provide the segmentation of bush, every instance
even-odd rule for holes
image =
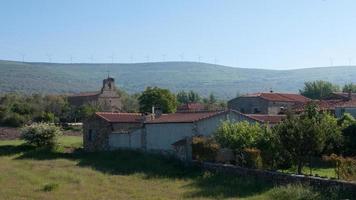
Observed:
[[[57,143],[58,136],[62,134],[62,133],[59,128],[54,125],[51,125],[43,123],[34,123],[34,124],[27,126],[26,126],[21,130],[22,134],[22,137],[28,144],[33,145],[37,147],[54,147]]]
[[[339,166],[340,174],[340,178],[344,180],[356,181],[356,159],[350,158],[343,158],[342,160],[341,158],[340,168]]]
[[[281,186],[274,188],[270,191],[269,190],[268,195],[271,199],[276,200],[313,200],[322,199],[320,194],[316,192],[311,189],[301,185],[289,185],[285,186]]]
[[[262,162],[261,151],[255,148],[245,148],[243,151],[243,166],[250,168],[261,169],[262,167]]]
[[[352,158],[345,158],[341,156],[337,156],[336,154],[332,154],[329,156],[323,156],[323,160],[334,163],[335,168],[335,172],[338,178],[340,178],[344,180],[347,180],[356,181],[356,159]]]
[[[28,121],[25,116],[15,113],[8,113],[8,115],[6,115],[3,119],[1,123],[4,125],[14,127],[18,127],[22,126]]]
[[[216,157],[218,151],[220,147],[218,143],[212,138],[202,137],[193,137],[192,142],[192,152],[193,156],[196,160],[203,161],[214,161]]]

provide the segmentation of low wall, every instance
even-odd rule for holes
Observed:
[[[339,180],[335,180],[323,178],[309,176],[288,174],[277,172],[262,170],[244,168],[232,165],[226,164],[209,163],[207,162],[201,163],[194,161],[194,165],[201,167],[204,170],[216,172],[220,172],[225,174],[234,175],[242,177],[253,177],[257,179],[263,180],[278,185],[294,184],[299,183],[299,184],[308,185],[321,189],[330,189],[332,188],[341,191],[349,193],[356,197],[356,182],[351,182]]]

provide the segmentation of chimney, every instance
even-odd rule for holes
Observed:
[[[152,120],[155,119],[155,106],[152,106],[151,115]]]

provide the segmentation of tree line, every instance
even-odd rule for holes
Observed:
[[[18,127],[35,122],[63,123],[72,122],[79,122],[92,115],[96,112],[102,110],[102,105],[93,102],[80,106],[73,106],[69,104],[65,95],[47,95],[37,94],[29,95],[14,93],[8,93],[6,94],[0,95],[0,125]],[[159,108],[165,113],[169,113],[176,112],[178,106],[187,103],[200,103],[211,109],[222,109],[226,107],[226,102],[218,99],[215,95],[211,94],[207,97],[202,97],[197,93],[193,91],[185,92],[186,91],[181,91],[176,94],[172,93],[170,90],[156,87],[148,87],[141,93],[133,94],[129,94],[125,91],[121,90],[117,91],[122,103],[122,112],[151,112],[152,105]]]
[[[300,94],[309,98],[314,99],[323,99],[329,97],[330,94],[334,92],[343,92],[347,93],[349,92],[356,93],[356,84],[353,83],[345,84],[341,89],[340,86],[327,81],[321,80],[317,80],[315,81],[305,82],[304,85],[303,89],[299,90]]]

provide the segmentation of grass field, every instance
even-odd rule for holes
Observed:
[[[32,147],[24,145],[22,141],[16,140],[0,141],[0,199],[81,199],[85,200],[94,199],[222,199],[247,199],[251,200],[272,199],[327,199],[319,193],[307,188],[299,186],[292,186],[274,187],[270,184],[251,179],[245,179],[205,172],[189,167],[184,166],[176,160],[161,157],[157,155],[150,155],[133,151],[123,151],[86,153],[81,150],[81,137],[73,136],[62,136],[59,141],[62,146],[56,150],[36,150]]]

